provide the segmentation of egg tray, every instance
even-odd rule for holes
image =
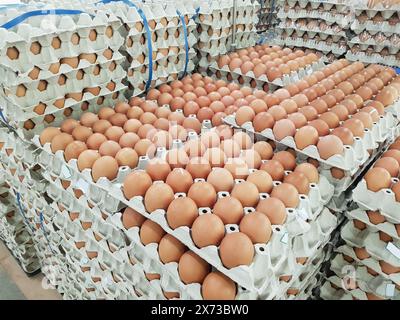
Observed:
[[[80,93],[89,88],[98,87],[102,89],[111,81],[119,82],[127,75],[121,66],[123,59],[122,55],[118,52],[114,54],[113,60],[106,61],[101,64],[94,64],[78,70],[74,70],[61,76],[46,80],[32,80],[28,83],[12,86],[2,85],[2,95],[3,99],[13,105],[17,109],[21,109],[31,111],[34,107],[40,103],[48,105],[52,105],[58,100],[72,93]],[[18,91],[22,85],[26,90],[24,96],[18,97]],[[76,79],[78,71],[82,71],[85,73],[82,80]],[[90,92],[90,94],[85,92],[82,99],[98,95],[98,94]],[[115,70],[111,71],[108,68],[112,62],[117,63]],[[98,75],[94,75],[95,68],[102,66],[102,68]],[[44,84],[45,88],[40,92],[39,85]],[[66,102],[67,107],[74,104]],[[60,79],[62,79],[64,84],[60,84]]]
[[[244,75],[240,68],[232,70],[226,65],[221,68],[220,69],[216,61],[212,62],[210,65],[210,69],[215,73],[219,71],[221,74],[221,79],[228,80],[229,74],[236,83],[240,77],[247,83],[248,83],[252,80],[256,82],[258,88],[262,88],[266,84],[270,85],[271,84],[275,87],[282,87],[294,82],[296,82],[308,75],[325,67],[324,60],[322,57],[318,61],[306,66],[305,68],[301,68],[296,71],[294,71],[289,75],[283,75],[283,77],[272,81],[268,79],[266,75],[256,78],[252,70],[245,74]]]
[[[328,165],[326,166],[336,167],[349,172],[352,174],[356,173],[360,166],[364,164],[370,157],[370,156],[367,150],[372,149],[377,149],[379,143],[393,137],[395,129],[393,128],[397,125],[397,121],[391,113],[386,113],[385,116],[381,116],[379,122],[373,124],[372,130],[365,129],[365,134],[363,138],[357,137],[354,138],[354,142],[352,146],[348,145],[344,146],[344,151],[343,155],[335,155],[326,160],[321,158],[320,158],[318,150],[315,145],[311,145],[301,150],[297,148],[294,138],[289,136],[279,141],[275,137],[272,130],[267,128],[263,132],[259,133],[255,131],[251,122],[244,123],[241,127],[236,124],[235,114],[226,116],[223,120],[225,123],[234,127],[243,129],[250,134],[254,134],[258,137],[260,137],[275,141],[277,143],[288,147],[295,150],[299,154],[316,159],[321,163]]]
[[[343,281],[347,281],[342,277],[347,277],[355,280],[357,284],[357,288],[348,286],[346,289],[351,295],[360,300],[366,300],[368,299],[365,293],[371,293],[380,297],[391,300],[400,298],[400,292],[391,281],[379,276],[375,276],[369,273],[366,266],[358,264],[351,264],[345,260],[341,254],[337,254],[331,263],[331,271],[333,271],[335,275],[328,278],[329,281],[339,287],[343,287]]]
[[[358,20],[357,19],[352,22],[351,26],[351,30],[352,30],[357,34],[361,33],[362,31],[367,30],[369,33],[374,34],[380,32],[386,33],[388,34],[392,33],[393,34],[399,34],[400,32],[400,24],[392,25],[390,25],[388,21],[385,21],[377,23],[368,20],[362,23]]]
[[[377,6],[379,7],[369,8],[368,8],[364,6],[357,7],[357,5],[354,9],[354,12],[356,16],[362,15],[364,12],[368,17],[368,18],[372,20],[379,12],[385,20],[389,20],[394,14],[398,13],[400,9],[400,5],[389,7],[391,8],[385,8],[381,5]]]
[[[380,52],[385,48],[389,49],[388,50],[389,55],[396,55],[400,50],[400,41],[396,44],[392,41],[388,39],[387,39],[383,42],[378,43],[375,39],[370,38],[369,40],[365,41],[361,41],[359,37],[357,36],[348,41],[348,45],[351,51],[351,49],[355,44],[359,45],[360,49],[360,50],[365,51],[370,47],[372,47],[373,51],[376,52]]]
[[[394,55],[384,56],[378,53],[367,54],[363,51],[355,53],[351,52],[352,51],[347,51],[346,55],[346,59],[350,60],[351,61],[361,61],[365,63],[377,63],[390,66],[400,67],[400,58],[398,58]]]
[[[381,232],[385,233],[397,241],[400,241],[400,226],[399,220],[396,221],[381,214],[381,216],[385,218],[384,222],[377,224],[371,222],[368,215],[366,210],[359,208],[353,210],[346,213],[349,219],[353,219],[361,221],[367,225],[367,230],[373,233]],[[397,228],[399,231],[398,233]]]
[[[37,116],[29,120],[33,122],[33,129],[26,129],[25,125],[25,121],[19,121],[19,119],[12,118],[5,114],[6,123],[0,120],[4,124],[14,131],[21,139],[30,140],[36,135],[40,134],[43,130],[45,128],[49,126],[56,126],[61,123],[67,118],[78,118],[83,112],[82,107],[85,107],[85,111],[92,112],[96,112],[103,106],[116,104],[119,101],[126,99],[122,93],[127,89],[122,83],[117,84],[117,89],[112,92],[108,92],[108,89],[103,89],[104,93],[96,97],[91,98],[87,101],[83,100],[67,108],[61,109],[52,114],[53,118],[51,120],[45,119],[46,115]],[[68,115],[64,115],[66,110],[72,111]]]
[[[343,14],[337,13],[335,14],[328,11],[319,11],[315,10],[311,11],[307,11],[303,9],[298,11],[292,10],[285,12],[285,9],[280,9],[277,14],[277,17],[282,20],[286,19],[290,19],[294,20],[304,18],[321,19],[331,24],[336,23],[343,28],[348,27],[353,18],[351,14]]]
[[[19,25],[13,30],[1,29],[0,56],[0,65],[12,71],[25,73],[31,71],[34,65],[40,65],[59,62],[60,58],[77,56],[81,53],[92,53],[110,46],[117,51],[123,45],[123,39],[117,32],[110,38],[104,34],[108,25],[117,30],[121,24],[118,18],[112,15],[99,11],[93,19],[86,13],[75,15],[51,16],[50,18],[36,17],[29,18],[30,23],[23,23]],[[12,60],[7,56],[7,48],[15,47],[19,53],[16,59]],[[55,33],[60,40],[62,46],[58,49],[53,48],[51,43]],[[40,46],[38,54],[33,54],[30,49],[30,45],[35,42],[39,42]],[[89,33],[93,28],[97,33],[97,41],[88,41]],[[70,40],[73,34],[77,34],[80,40],[79,44],[74,46]],[[9,10],[14,10],[13,16],[19,16],[24,12],[16,12],[14,8]],[[12,17],[1,16],[6,20],[0,23],[8,22]]]
[[[346,34],[343,29],[339,32],[335,30],[330,27],[324,30],[317,28],[311,28],[303,26],[300,26],[295,22],[290,23],[289,21],[285,22],[282,22],[277,26],[278,32],[282,29],[286,31],[289,36],[296,31],[297,34],[301,37],[306,33],[309,38],[313,38],[317,35],[323,40],[327,40],[328,36],[332,36],[333,42],[335,43],[342,39],[346,39]]]
[[[393,241],[389,243],[380,240],[379,232],[371,233],[369,229],[360,230],[354,227],[353,221],[350,221],[342,228],[341,233],[342,238],[346,241],[346,243],[353,247],[365,248],[371,256],[373,258],[376,260],[382,260],[396,267],[400,267],[400,256],[399,251],[400,241],[397,239],[393,239]],[[391,250],[390,246],[395,247]]]
[[[289,8],[293,8],[298,4],[301,8],[305,9],[308,4],[310,4],[313,10],[318,9],[318,7],[322,4],[323,9],[327,11],[331,10],[334,5],[337,11],[342,12],[349,9],[348,7],[343,0],[329,0],[321,2],[322,1],[312,0],[278,0],[276,4],[283,6],[287,4]]]
[[[331,52],[336,56],[340,56],[347,52],[347,46],[339,43],[335,43],[329,44],[324,41],[309,40],[305,41],[301,38],[296,38],[296,39],[289,37],[276,37],[272,42],[278,45],[288,46],[303,47],[317,50],[322,51],[325,55]]]

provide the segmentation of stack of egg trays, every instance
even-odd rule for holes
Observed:
[[[281,22],[277,29],[280,34],[275,40],[276,44],[289,46],[304,47],[321,51],[327,54],[331,52],[337,56],[344,54],[347,50],[347,40],[345,32],[349,27],[349,25],[353,18],[350,12],[350,7],[342,0],[317,1],[313,0],[302,0],[298,1],[290,0],[278,0],[278,4],[280,8],[277,15]],[[338,33],[329,28],[325,30],[293,27],[290,23],[288,27],[288,20],[296,20],[299,19],[312,19],[325,21],[327,25],[331,26],[335,23],[343,30]],[[309,38],[304,41],[303,36],[306,32]],[[300,6],[300,10],[295,9],[296,4]],[[329,36],[330,41],[326,41]]]
[[[354,5],[355,18],[351,25],[351,29],[356,35],[347,43],[351,49],[347,52],[346,57],[350,60],[362,61],[369,63],[380,63],[388,65],[400,67],[400,25],[398,22],[394,24],[390,23],[390,19],[399,14],[400,4],[393,5],[389,8],[384,7],[382,3],[377,3],[372,9],[367,6],[368,1],[360,1]],[[368,41],[361,41],[359,35],[366,30],[371,36],[381,32],[388,39],[380,43],[371,37]],[[372,20],[379,13],[384,20],[376,23]],[[359,20],[359,16],[367,16],[367,19]]]
[[[283,77],[279,79],[275,79],[273,82],[269,80],[266,75],[263,75],[258,78],[256,78],[252,70],[245,74],[244,75],[240,68],[231,71],[227,65],[226,65],[221,68],[219,68],[217,61],[213,61],[209,66],[211,71],[215,73],[216,77],[224,80],[229,82],[233,81],[242,85],[248,86],[253,88],[257,88],[261,90],[272,92],[291,83],[299,81],[304,77],[313,73],[314,72],[319,70],[325,66],[324,62],[325,58],[321,58],[312,64],[293,72],[289,75],[283,75]]]
[[[173,235],[204,259],[213,265],[219,270],[225,272],[233,278],[238,284],[247,289],[261,294],[268,288],[268,281],[265,276],[258,274],[257,270],[265,268],[260,266],[267,264],[271,271],[283,270],[282,264],[289,263],[287,257],[291,252],[283,242],[289,243],[292,236],[304,233],[310,229],[310,225],[305,220],[314,219],[321,213],[324,204],[328,203],[333,193],[333,188],[322,175],[319,184],[311,184],[311,191],[309,196],[301,195],[299,208],[288,209],[288,223],[283,226],[276,226],[273,239],[267,246],[257,245],[256,250],[257,254],[255,260],[260,267],[255,263],[250,267],[239,267],[234,270],[226,270],[220,261],[216,247],[205,249],[196,248],[190,236],[190,230],[186,228],[180,228],[174,231],[170,229],[165,218],[165,212],[160,210],[150,214],[144,209],[142,196],[129,200],[125,199],[122,190],[122,183],[131,170],[126,167],[121,167],[115,181],[110,181],[106,178],[101,178],[96,182],[92,181],[91,170],[87,169],[81,172],[77,169],[76,160],[71,159],[69,163],[65,163],[63,151],[58,151],[53,155],[49,144],[41,146],[37,136],[31,141],[43,150],[38,158],[38,163],[47,170],[43,173],[44,178],[57,188],[48,189],[48,192],[57,195],[57,191],[63,191],[62,180],[70,181],[69,189],[69,199],[73,198],[76,190],[86,196],[78,198],[84,203],[88,200],[93,204],[97,204],[103,212],[111,213],[117,211],[126,206],[130,206],[147,217],[161,225],[167,232]],[[144,169],[148,160],[145,156],[139,160],[138,169]],[[157,154],[161,157],[165,155],[166,150],[161,147]],[[200,213],[211,212],[211,208],[201,208]],[[262,281],[256,285],[257,280],[254,276],[262,277]],[[301,248],[307,246],[307,242],[299,244]],[[182,142],[176,141],[175,146],[180,147]],[[189,138],[196,136],[196,133],[190,133]],[[254,211],[254,208],[248,208],[247,213]],[[219,193],[222,197],[228,195],[225,193]],[[269,197],[265,193],[260,197]],[[236,232],[239,226],[233,226]],[[280,253],[288,252],[286,256]],[[232,232],[229,227],[227,232]],[[280,254],[274,256],[274,252]]]
[[[198,68],[200,72],[206,73],[211,62],[217,60],[219,56],[225,54],[230,51],[255,45],[257,40],[256,26],[258,21],[256,12],[260,6],[257,1],[245,0],[236,0],[236,6],[235,33],[233,23],[233,0],[223,0],[219,1],[201,2],[198,15],[196,21],[198,25],[197,30],[198,35],[197,50]],[[236,39],[233,44],[233,37]]]
[[[37,129],[42,130],[46,123],[53,122],[72,114],[76,116],[83,111],[77,108],[91,109],[110,104],[118,98],[119,92],[125,89],[122,81],[126,74],[121,65],[125,58],[118,52],[124,40],[117,31],[121,23],[117,17],[99,11],[94,18],[86,13],[71,15],[55,15],[32,17],[9,30],[0,28],[1,37],[0,47],[1,101],[4,121],[16,128],[23,130]],[[26,7],[6,9],[0,20],[1,25],[29,11]]]
[[[258,12],[258,16],[259,20],[257,25],[256,28],[257,28],[257,32],[261,33],[266,32],[276,23],[277,17],[276,18],[277,10],[277,6],[276,1],[272,0],[259,0],[257,1],[261,4],[260,5]]]
[[[196,24],[192,18],[195,14],[195,9],[192,2],[183,3],[175,0],[166,2],[157,0],[144,3],[140,1],[130,1],[142,10],[149,24],[150,40],[143,24],[143,20],[137,9],[122,2],[114,2],[107,4],[98,4],[95,8],[113,12],[123,22],[119,32],[125,40],[121,49],[127,58],[127,81],[129,85],[128,96],[137,96],[150,88],[176,79],[184,73],[193,71],[195,67],[193,60],[196,55],[194,47],[197,40],[195,34]],[[177,12],[180,12],[186,26],[184,28],[180,17]],[[152,69],[152,76],[149,80],[149,69]],[[151,58],[148,46],[152,48]],[[186,41],[188,46],[186,51],[185,45]]]

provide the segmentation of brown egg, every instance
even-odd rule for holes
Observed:
[[[310,189],[309,184],[310,183],[306,175],[300,172],[293,172],[284,177],[284,183],[288,183],[291,184],[296,187],[297,191],[301,194],[308,195]]]
[[[249,168],[245,161],[241,158],[229,158],[225,163],[225,164],[224,168],[228,170],[232,175],[235,179],[246,179],[249,174]]]
[[[194,157],[189,160],[188,166],[187,164],[186,169],[189,173],[190,173],[193,178],[193,179],[200,178],[206,179],[208,175],[211,171],[211,166],[208,160],[202,157]]]
[[[379,211],[367,211],[367,213],[369,220],[372,224],[377,225],[385,222],[386,220],[386,218],[382,215],[381,215]]]
[[[295,208],[298,206],[299,202],[299,195],[297,189],[291,184],[287,183],[283,183],[279,185],[274,187],[271,194],[271,197],[277,198],[281,200],[285,205],[286,207]]]
[[[334,135],[326,135],[328,136],[321,137],[317,145],[318,150],[321,158],[326,160],[335,155],[342,155],[344,151],[344,148],[342,140],[338,137]]]
[[[108,120],[108,118],[112,116],[115,112],[114,109],[108,107],[104,107],[100,109],[98,113],[98,116],[100,120]]]
[[[191,229],[191,234],[193,241],[197,247],[201,248],[206,247],[212,245],[218,246],[224,236],[225,232],[224,224],[218,216],[214,214],[206,213],[207,214],[200,215],[194,222]]]
[[[79,126],[79,122],[77,120],[73,119],[66,119],[62,124],[60,130],[65,133],[72,134],[72,132],[75,128]]]
[[[51,142],[52,139],[57,135],[61,133],[59,128],[51,127],[47,127],[49,128],[45,128],[40,135],[39,140],[42,146],[43,145],[50,142]]]
[[[384,273],[389,275],[393,274],[398,273],[400,272],[400,268],[398,267],[393,266],[390,264],[382,260],[380,260],[379,263],[381,268]]]
[[[220,140],[218,134],[214,131],[208,131],[201,135],[200,140],[205,147],[208,148],[218,147],[220,144]]]
[[[360,111],[354,115],[353,116],[352,118],[354,119],[358,119],[363,123],[364,127],[364,128],[371,129],[373,124],[373,122],[372,118],[369,113]]]
[[[170,150],[169,150],[166,155],[166,160],[172,169],[177,168],[184,168],[189,161],[189,158],[184,149],[181,149],[175,148]]]
[[[210,271],[210,265],[205,261],[198,256],[192,251],[188,251],[184,253],[179,261],[178,269],[179,275],[181,279],[185,284],[196,283],[202,283],[205,278]]]
[[[190,188],[188,192],[188,197],[192,198],[194,200],[198,207],[207,207],[212,208],[215,203],[217,199],[215,188],[210,183],[204,182],[195,182]]]
[[[86,150],[79,154],[77,163],[79,171],[80,170],[81,171],[85,169],[91,169],[95,161],[100,158],[100,153],[99,155],[98,151],[92,150]]]
[[[379,92],[375,98],[375,100],[382,103],[384,107],[386,107],[394,103],[398,96],[398,94],[394,88],[392,87],[385,87]]]
[[[124,148],[123,148],[116,154],[115,158],[117,161],[119,166],[127,166],[132,169],[136,168],[136,167],[138,163],[138,156],[136,152],[136,151],[131,148],[127,147]]]
[[[164,183],[160,182],[158,183],[154,183],[147,191],[144,198],[144,202],[147,212],[151,213],[158,209],[161,209],[166,211],[171,202],[174,200],[174,194],[172,188],[168,185]]]
[[[80,122],[83,126],[92,127],[95,122],[99,120],[98,116],[95,114],[91,112],[86,112],[82,114],[80,118]]]
[[[243,217],[241,221],[239,226],[240,232],[244,233],[249,237],[253,244],[260,243],[266,243],[270,240],[272,233],[272,229],[271,224],[267,216],[262,213],[258,212],[252,212]]]
[[[244,207],[255,207],[259,200],[259,193],[256,185],[248,181],[247,181],[239,183],[235,185],[231,193],[231,196],[236,198],[241,202]]]
[[[275,138],[279,141],[289,136],[294,136],[296,132],[296,128],[294,124],[291,120],[287,119],[282,119],[280,120],[279,120],[274,124],[273,131]]]
[[[74,141],[70,143],[69,143],[65,149],[64,154],[65,159],[67,162],[72,159],[78,159],[79,155],[84,151],[87,150],[86,144],[84,142],[78,141]]]
[[[245,265],[249,265],[252,263],[254,255],[254,248],[252,242],[248,236],[241,232],[235,232],[226,235],[223,239],[220,246],[219,251],[220,257],[223,264],[226,268],[230,269],[238,266]]]
[[[271,176],[274,181],[282,181],[282,180],[284,176],[284,172],[285,170],[283,166],[279,161],[275,160],[269,160],[261,165],[260,170],[264,170],[265,171]]]
[[[223,168],[214,168],[210,173],[207,178],[207,182],[211,184],[215,189],[217,192],[224,191],[230,192],[232,190],[234,183],[234,179],[231,173],[227,170]]]
[[[282,225],[286,220],[286,209],[284,203],[279,199],[277,198],[271,197],[269,198],[260,200],[256,208],[257,212],[260,212],[266,215],[270,221],[272,225]]]
[[[54,153],[60,150],[65,150],[65,149],[70,143],[74,141],[73,137],[69,134],[64,132],[54,136],[51,140],[51,151]]]
[[[354,251],[358,259],[363,260],[364,260],[370,257],[370,255],[366,250],[365,248],[360,248],[356,247],[355,246]]]
[[[147,165],[146,168],[146,172],[149,174],[153,181],[165,181],[167,177],[171,171],[171,168],[167,161],[163,159],[158,158],[154,158],[150,160],[149,160]]]
[[[239,126],[242,126],[244,123],[253,121],[253,120],[255,116],[255,112],[251,107],[247,106],[243,106],[237,111],[235,116],[236,122]]]
[[[294,170],[294,169],[296,165],[296,159],[294,155],[288,151],[280,151],[275,154],[272,159],[280,162],[286,171],[287,170]]]
[[[264,112],[260,112],[254,117],[253,122],[253,126],[256,132],[261,132],[268,128],[272,129],[273,125],[274,127],[275,121],[273,117],[270,113]]]
[[[129,207],[127,207],[124,211],[122,215],[122,221],[123,225],[127,230],[132,228],[135,227],[141,227],[141,226],[146,220],[146,218],[136,211]]]
[[[165,231],[157,224],[149,219],[148,219],[143,222],[143,223],[140,229],[140,239],[143,244],[146,245],[153,243],[160,243],[161,240],[165,234]]]
[[[108,156],[115,157],[116,155],[121,149],[120,145],[116,142],[115,141],[107,140],[101,144],[99,148],[99,152],[101,156]]]
[[[206,150],[203,156],[204,158],[208,160],[208,161],[212,167],[223,167],[225,163],[226,157],[224,153],[220,148],[216,147],[214,148],[210,148]]]
[[[111,181],[115,179],[117,177],[118,171],[118,164],[116,160],[112,157],[110,156],[103,156],[99,158],[93,163],[92,171],[92,175],[93,179],[97,182],[101,177],[104,177]]]
[[[290,99],[289,99],[282,101],[280,104],[280,106],[284,108],[287,114],[291,114],[297,111],[298,109],[297,105],[295,101]]]
[[[223,274],[217,271],[208,274],[203,282],[202,289],[202,296],[204,300],[234,300],[236,295],[236,284],[229,278]]]
[[[368,189],[374,192],[376,192],[382,189],[390,188],[391,182],[391,175],[386,169],[378,167],[374,167],[368,171],[364,177]]]
[[[247,149],[249,150],[243,150],[240,156],[246,163],[249,168],[252,169],[257,169],[261,166],[262,160],[260,156],[256,151],[252,149]]]
[[[136,106],[133,106],[127,113],[127,117],[130,119],[139,119],[144,112],[140,107]]]
[[[340,138],[342,141],[344,145],[352,145],[354,141],[354,137],[352,132],[351,131],[351,130],[346,127],[337,127],[339,128],[335,128],[332,132],[332,134]]]
[[[330,110],[330,111],[336,114],[340,121],[344,121],[348,119],[349,115],[349,112],[345,105],[339,104],[335,106]],[[335,122],[336,124],[336,121]]]
[[[166,263],[174,262],[178,263],[181,257],[185,252],[187,250],[184,244],[183,244],[178,240],[170,234],[166,234],[161,240],[159,243],[158,251],[161,262]]]
[[[184,169],[178,168],[171,170],[166,179],[166,183],[172,188],[175,193],[184,192],[182,193],[187,193],[190,187],[193,183],[193,180],[189,172]]]
[[[392,189],[392,192],[394,192],[396,201],[399,202],[400,202],[400,183],[398,182],[394,184],[391,189]],[[399,231],[399,227],[397,224],[396,227],[397,231],[399,234],[398,229]]]
[[[268,160],[272,158],[273,154],[273,149],[269,143],[264,141],[258,141],[253,145],[253,149],[258,152],[262,160]]]
[[[213,210],[213,214],[217,216],[222,220],[223,224],[238,224],[242,218],[244,214],[242,205],[239,200],[233,197],[225,197],[219,198],[214,206]]]
[[[397,177],[399,173],[399,168],[400,168],[399,164],[396,159],[395,159],[391,157],[384,157],[380,159],[375,163],[374,167],[383,168],[387,170],[390,174],[393,177]]]
[[[107,120],[99,120],[95,122],[92,127],[93,131],[93,132],[98,133],[104,134],[107,130],[107,129],[111,127],[113,125]]]
[[[398,162],[400,165],[400,151],[398,150],[392,149],[390,150],[389,150],[384,153],[383,153],[382,157],[391,157],[395,158]]]
[[[364,125],[362,121],[356,118],[350,118],[343,123],[342,126],[347,128],[352,132],[355,137],[363,137],[364,135]]]
[[[304,126],[297,131],[294,138],[295,140],[296,145],[298,149],[302,150],[307,147],[311,145],[316,145],[318,141],[319,137],[318,132],[313,126]]]
[[[262,170],[258,170],[258,171],[253,172],[248,176],[247,181],[253,183],[257,188],[260,194],[261,193],[270,193],[273,187],[273,182],[272,178],[267,172]]]
[[[198,209],[194,201],[187,197],[181,197],[173,200],[168,207],[166,214],[166,218],[169,225],[172,229],[175,229],[184,226],[191,227],[193,223],[198,216]]]
[[[308,163],[302,163],[295,168],[294,172],[298,172],[302,173],[306,176],[310,183],[318,183],[319,181],[319,174],[317,169],[312,164]]]
[[[127,148],[125,147],[133,148],[140,139],[138,135],[135,133],[131,132],[127,132],[122,135],[119,140],[119,144],[121,147],[122,148]],[[88,140],[89,141],[90,137]]]

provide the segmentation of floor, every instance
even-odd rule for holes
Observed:
[[[29,278],[23,271],[3,243],[0,240],[0,300],[58,300],[62,298],[55,289],[45,289],[42,287],[43,275],[39,274]]]

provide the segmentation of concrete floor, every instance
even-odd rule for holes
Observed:
[[[62,298],[56,290],[44,289],[42,286],[43,275],[39,274],[33,277],[28,277],[20,267],[17,262],[2,242],[0,240],[0,300],[58,300]]]

